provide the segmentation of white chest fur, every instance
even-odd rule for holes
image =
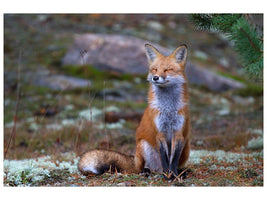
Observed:
[[[159,115],[155,118],[155,122],[157,129],[165,135],[167,140],[170,141],[175,131],[182,129],[185,120],[183,115],[179,115],[178,112],[181,108],[183,108],[185,104],[182,100],[183,91],[181,86],[162,87],[154,86],[153,84],[153,90],[155,94],[155,98],[150,104],[151,107],[158,110],[159,111]]]

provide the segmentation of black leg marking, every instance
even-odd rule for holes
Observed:
[[[165,148],[164,150],[164,147],[162,143],[160,143],[160,151],[161,161],[163,169],[163,173],[167,173],[169,166],[169,159],[167,153]]]
[[[179,161],[182,150],[182,141],[178,141],[178,142],[175,148],[174,156],[172,162],[170,166],[170,171],[172,171],[176,177],[177,176],[179,175],[178,170]]]
[[[170,158],[171,154],[171,144],[172,146],[171,141],[167,141],[168,153],[168,158]]]

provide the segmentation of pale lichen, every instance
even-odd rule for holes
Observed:
[[[93,108],[86,109],[79,112],[79,117],[80,117],[89,121],[95,121],[97,117],[103,113],[102,110],[101,110],[97,108],[93,107]]]
[[[205,161],[207,158],[212,157],[219,161],[223,161],[229,163],[237,162],[241,160],[243,160],[243,162],[247,162],[243,159],[246,157],[262,156],[263,152],[255,152],[248,154],[244,153],[240,153],[226,152],[222,150],[213,151],[201,150],[193,150],[195,151],[191,151],[190,154],[189,162],[194,164],[198,164]]]
[[[40,182],[46,178],[51,176],[51,172],[55,170],[66,171],[71,174],[78,173],[77,164],[79,159],[74,152],[70,153],[66,153],[62,154],[62,158],[69,161],[63,161],[61,162],[57,160],[55,162],[52,156],[48,156],[31,159],[17,160],[4,160],[4,176],[6,185],[26,186],[34,185],[35,183]]]
[[[123,119],[121,119],[117,122],[113,123],[109,123],[103,124],[101,123],[98,128],[101,129],[106,129],[104,128],[109,129],[122,129],[125,122],[125,120]]]
[[[258,138],[254,138],[249,141],[248,140],[247,148],[250,149],[262,149],[263,147],[263,138],[261,137],[256,137]]]

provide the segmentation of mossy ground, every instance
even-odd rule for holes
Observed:
[[[143,112],[147,104],[146,98],[148,87],[145,76],[141,76],[103,72],[98,71],[92,66],[61,66],[61,59],[71,43],[73,32],[85,33],[89,31],[128,34],[127,29],[134,36],[144,37],[144,25],[137,23],[140,16],[133,15],[131,23],[121,24],[121,30],[110,29],[106,27],[113,27],[113,23],[107,16],[69,15],[5,15],[4,49],[5,53],[4,140],[4,150],[6,150],[14,126],[13,121],[16,117],[16,133],[15,138],[8,150],[5,160],[37,159],[52,155],[51,162],[55,164],[46,173],[41,180],[32,179],[29,171],[19,172],[20,181],[16,182],[4,175],[4,186],[28,185],[33,186],[263,186],[263,155],[242,157],[234,163],[223,161],[214,156],[202,157],[199,163],[189,162],[187,178],[171,182],[165,179],[159,174],[151,174],[148,178],[142,175],[106,174],[100,176],[84,177],[77,172],[70,172],[69,168],[59,168],[56,166],[67,161],[74,167],[74,160],[88,149],[101,148],[106,148],[119,151],[128,154],[133,154],[135,150],[135,131],[141,118],[122,122],[117,126],[108,126],[104,116],[109,107],[115,107],[119,113]],[[263,137],[263,106],[262,87],[249,82],[247,78],[241,74],[241,79],[252,86],[242,90],[214,93],[204,88],[189,84],[190,100],[190,110],[192,130],[191,142],[192,150],[204,150],[215,151],[219,149],[228,152],[252,154],[263,150],[262,145],[255,149],[247,148],[248,142],[255,138]],[[36,86],[23,79],[25,73],[38,71],[39,67],[47,69],[51,72],[89,79],[92,83],[91,87],[69,91],[59,92]],[[201,48],[220,42],[225,45],[225,41],[221,40],[214,34],[208,34],[192,31],[192,25],[185,23],[186,35],[179,28],[181,39],[190,41],[191,48]],[[210,68],[219,66],[217,61],[222,51],[226,57],[234,53],[228,48],[224,47],[217,52],[211,51],[207,60],[201,60],[202,64],[207,63]],[[17,72],[19,47],[23,49],[22,60],[19,103],[16,96],[18,87]],[[170,39],[177,34],[167,28],[162,30],[159,34],[164,35],[164,46],[171,46],[174,41]],[[157,20],[164,24],[167,20],[179,21],[179,17],[166,17],[153,14],[149,20]],[[67,160],[61,155],[66,152],[74,152],[75,156]],[[238,70],[228,68],[223,70],[229,74]],[[81,116],[80,112],[89,110],[88,116]],[[113,15],[112,19],[121,21],[121,17]],[[93,118],[94,113],[89,113],[98,110],[102,111]],[[18,101],[17,116],[15,116],[15,106]],[[193,55],[189,58],[200,63]],[[236,100],[235,96],[242,97],[240,101]],[[46,111],[51,111],[51,116],[46,115]],[[202,43],[196,38],[202,38]],[[132,25],[135,29],[128,29]]]
[[[59,154],[52,156],[45,156],[29,160],[5,161],[4,176],[4,184],[7,186],[263,186],[263,173],[262,161],[263,163],[262,153],[254,153],[248,154],[232,153],[228,155],[228,153],[223,151],[196,151],[193,150],[186,170],[186,177],[178,177],[174,180],[165,179],[162,174],[155,173],[145,174],[126,174],[117,172],[113,173],[108,172],[101,175],[95,176],[94,175],[84,176],[79,173],[77,169],[77,165],[78,159],[75,153],[66,153],[59,155]]]

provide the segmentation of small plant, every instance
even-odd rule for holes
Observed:
[[[26,170],[24,171],[22,171],[21,174],[21,182],[24,184],[31,183],[32,182],[31,177],[27,176],[30,174],[30,171]]]

